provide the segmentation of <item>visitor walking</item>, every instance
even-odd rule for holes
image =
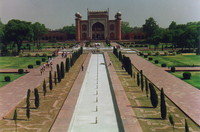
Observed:
[[[82,71],[84,71],[84,64],[82,64],[81,69],[82,67]]]

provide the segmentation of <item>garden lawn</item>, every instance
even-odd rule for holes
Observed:
[[[176,72],[172,73],[172,74],[186,82],[199,89],[200,89],[200,82],[199,84],[200,80],[200,72],[190,72],[191,74],[191,79],[183,79],[183,74],[182,76],[182,74],[185,72]]]
[[[161,64],[166,63],[164,64],[168,64],[166,65],[170,67],[172,66],[179,67],[184,67],[196,65],[194,66],[200,66],[200,56],[196,55],[177,55],[173,56],[148,56],[153,58],[154,59],[150,62],[154,63],[155,60],[158,60],[159,62],[160,63],[155,65],[161,66]]]
[[[0,73],[0,87],[2,87],[13,81],[22,76],[26,74],[11,73]],[[4,79],[5,76],[10,76],[11,80],[10,82],[6,82]]]
[[[47,57],[0,57],[0,69],[20,69],[27,68],[28,65],[33,65],[35,69],[36,66],[37,68],[36,61],[39,60],[42,62],[42,58],[46,58],[47,61]]]

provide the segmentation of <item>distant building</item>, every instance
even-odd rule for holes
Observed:
[[[101,11],[90,11],[88,10],[87,14],[88,20],[83,20],[81,19],[82,17],[80,13],[78,11],[75,15],[76,27],[76,39],[77,41],[84,40],[103,40],[107,39],[114,40],[121,40],[121,13],[119,12],[117,12],[115,16],[115,20],[109,20],[109,10]]]
[[[100,11],[91,11],[87,10],[87,20],[83,20],[81,19],[82,17],[80,13],[78,11],[75,15],[75,18],[76,34],[67,34],[66,32],[56,31],[50,31],[42,37],[43,42],[44,41],[58,41],[63,42],[69,40],[83,41],[86,40],[105,40],[107,39],[117,41],[125,40],[130,41],[137,41],[144,40],[148,37],[147,36],[144,32],[133,32],[125,34],[122,33],[121,28],[121,16],[122,16],[121,12],[117,12],[114,20],[109,20],[109,8],[108,10]]]

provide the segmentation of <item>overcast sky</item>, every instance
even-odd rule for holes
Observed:
[[[64,26],[74,24],[74,18],[75,20],[74,13],[79,12],[83,15],[83,19],[87,19],[87,7],[90,10],[107,10],[109,7],[109,18],[114,19],[115,13],[119,11],[122,12],[122,20],[129,22],[132,27],[137,26],[141,26],[145,23],[145,19],[150,18],[148,17],[153,17],[161,27],[168,27],[172,20],[180,24],[184,24],[188,22],[200,21],[200,0],[0,0],[0,16],[1,20],[5,25],[9,20],[14,19],[19,19],[27,21],[35,22],[39,22],[46,25],[49,29],[58,29]]]

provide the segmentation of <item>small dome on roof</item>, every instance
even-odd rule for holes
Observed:
[[[81,18],[81,15],[78,11],[75,15],[76,17]]]
[[[117,15],[121,16],[123,14],[119,11],[118,10]]]

